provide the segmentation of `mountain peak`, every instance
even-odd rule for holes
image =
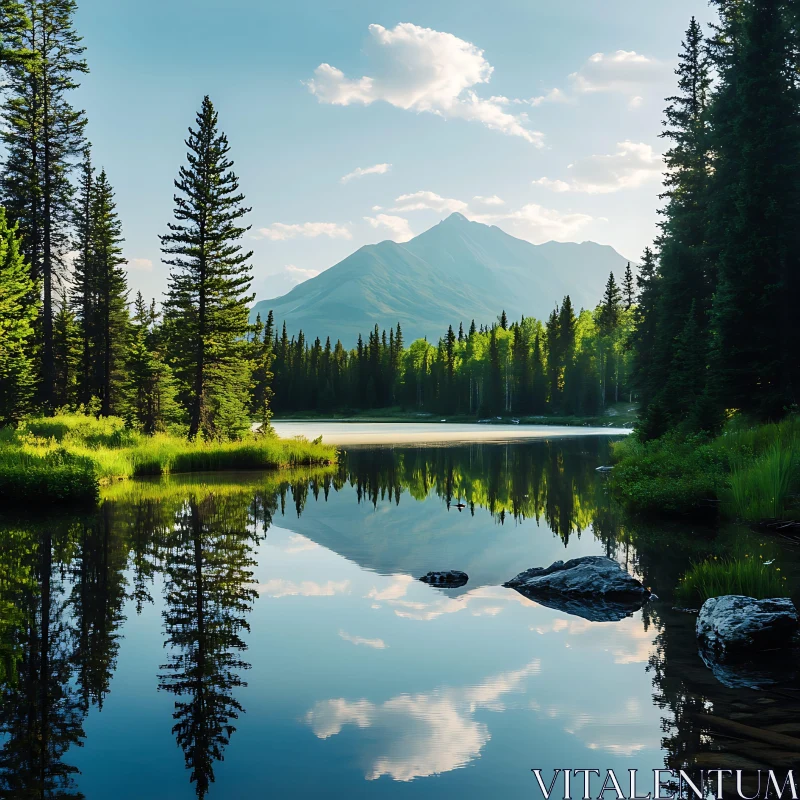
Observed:
[[[610,270],[620,278],[627,262],[610,247],[594,247],[589,253],[582,244],[553,242],[540,246],[514,237],[496,227],[469,220],[463,213],[454,212],[430,229],[399,245],[389,240],[361,248],[336,265],[301,284],[282,297],[259,301],[250,312],[253,318],[260,312],[263,319],[272,308],[277,326],[285,320],[292,334],[302,328],[308,340],[329,336],[349,347],[378,324],[381,329],[401,323],[407,342],[423,336],[434,342],[451,323],[490,323],[503,308],[510,318],[517,319],[522,315],[546,319],[554,304],[569,293],[576,308],[593,308],[601,297]]]

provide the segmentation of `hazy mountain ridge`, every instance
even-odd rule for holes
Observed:
[[[251,312],[253,319],[259,312],[263,320],[272,308],[277,327],[285,320],[290,336],[302,329],[308,339],[331,337],[333,343],[338,337],[347,348],[354,346],[359,332],[365,337],[376,323],[382,329],[401,323],[406,343],[424,335],[434,342],[446,331],[448,324],[491,323],[504,308],[511,319],[524,315],[544,319],[565,294],[570,294],[576,308],[593,307],[599,302],[610,270],[621,280],[627,261],[611,247],[590,242],[576,243],[549,242],[538,246],[511,236],[498,228],[470,221],[457,212],[403,245],[388,241],[362,247],[337,264],[278,298],[257,301]]]

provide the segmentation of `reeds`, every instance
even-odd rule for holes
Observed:
[[[726,508],[731,515],[748,522],[758,522],[785,518],[788,513],[788,503],[796,474],[797,450],[795,439],[786,441],[776,440],[767,448],[765,452],[751,461],[739,460],[734,467],[729,478],[729,489],[724,498]]]
[[[781,573],[780,568],[746,555],[741,558],[726,559],[710,558],[691,567],[681,579],[675,592],[677,601],[688,606],[699,606],[708,598],[726,595],[742,595],[759,599],[789,596],[786,579]]]

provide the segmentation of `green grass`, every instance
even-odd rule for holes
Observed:
[[[98,495],[98,481],[93,463],[88,459],[73,454],[63,448],[54,449],[40,455],[15,448],[0,446],[0,505],[17,505],[23,503],[34,505],[41,502],[59,503],[64,502],[94,502]]]
[[[798,451],[794,439],[786,442],[774,441],[765,452],[751,461],[742,461],[734,465],[729,480],[728,490],[723,494],[724,508],[730,515],[748,522],[783,519],[790,513],[789,505],[791,493],[797,472],[797,457]]]
[[[334,447],[300,438],[287,439],[252,435],[238,442],[190,441],[176,434],[159,434],[148,436],[127,428],[123,420],[116,418],[99,419],[78,414],[62,414],[52,418],[39,418],[26,421],[16,430],[0,430],[0,503],[7,505],[34,502],[90,501],[97,497],[98,485],[133,477],[195,472],[278,469],[335,463],[337,455]]]
[[[759,599],[789,596],[786,579],[775,565],[766,565],[763,560],[747,556],[741,558],[727,559],[710,558],[691,567],[681,579],[675,592],[676,601],[688,606],[700,606],[706,599],[723,595],[742,595]]]
[[[664,514],[676,513],[689,514],[708,513],[709,509],[719,509],[726,517],[753,523],[797,517],[795,494],[800,486],[800,447],[798,443],[797,418],[790,417],[778,424],[749,425],[741,420],[732,420],[721,435],[713,439],[702,436],[682,436],[674,432],[654,441],[642,442],[634,436],[613,445],[615,466],[611,482],[615,493],[631,510],[643,513]]]
[[[633,436],[612,444],[615,464],[612,480],[615,493],[633,511],[648,514],[677,514],[696,513],[702,509],[707,513],[717,499],[719,491],[725,485],[727,469],[725,457],[704,441],[697,439],[664,438],[655,442],[642,443]]]

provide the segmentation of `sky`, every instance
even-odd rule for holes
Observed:
[[[159,240],[172,216],[173,181],[185,157],[184,139],[205,94],[215,103],[250,211],[246,245],[253,250],[253,288],[259,300],[279,296],[363,246],[387,239],[406,241],[455,211],[533,242],[594,240],[636,261],[655,235],[665,141],[659,137],[665,100],[675,89],[674,70],[683,35],[692,15],[707,24],[712,14],[703,0],[435,0],[80,0],[75,26],[83,37],[90,69],[74,99],[86,111],[96,166],[105,168],[117,194],[131,289],[159,299],[167,284],[168,269],[161,261]]]

